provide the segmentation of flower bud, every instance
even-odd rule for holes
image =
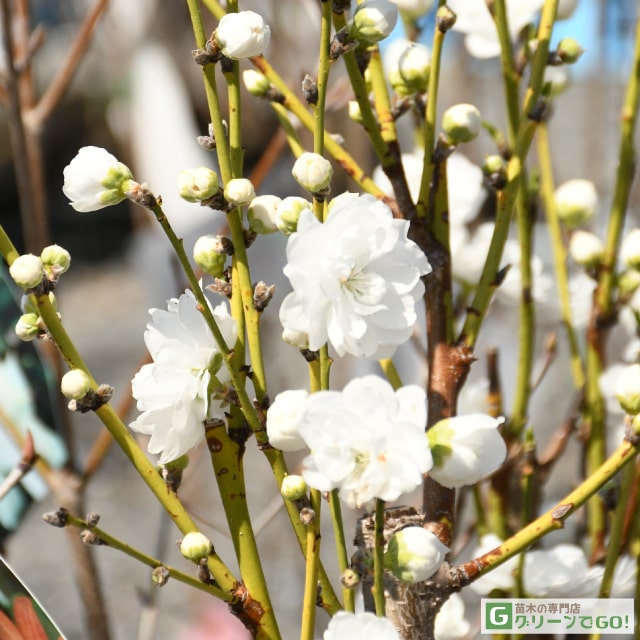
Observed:
[[[28,313],[20,316],[15,327],[15,333],[20,340],[27,342],[31,341],[37,337],[42,331],[40,324],[40,316],[35,313]]]
[[[243,71],[242,77],[245,87],[250,94],[257,97],[264,97],[271,87],[271,84],[265,75],[253,69],[248,69]]]
[[[91,389],[91,382],[89,377],[82,369],[72,369],[63,376],[61,380],[61,390],[64,396],[72,400],[80,400],[86,396]]]
[[[486,155],[482,168],[483,172],[491,186],[499,190],[505,188],[507,181],[507,163],[503,157],[497,154]]]
[[[290,235],[296,231],[298,222],[301,212],[305,209],[312,209],[311,204],[303,198],[295,196],[288,196],[281,201],[277,208],[276,213],[275,222],[278,229],[286,235]]]
[[[569,18],[574,12],[577,4],[577,0],[559,0],[558,4],[556,20],[563,20]]]
[[[180,553],[186,558],[197,563],[202,559],[207,557],[212,551],[212,544],[210,540],[200,532],[188,532],[180,543]]]
[[[431,59],[431,52],[429,48],[424,45],[416,43],[412,43],[401,54],[398,61],[398,69],[399,75],[406,87],[414,92],[425,92],[428,87]]]
[[[584,50],[576,40],[567,36],[559,42],[556,51],[557,56],[564,64],[572,64],[576,62],[584,52]]]
[[[551,87],[550,92],[550,97],[555,97],[563,93],[569,84],[569,73],[565,66],[546,66],[544,74],[544,83],[550,83]]]
[[[40,256],[43,263],[45,274],[48,280],[56,283],[60,275],[68,270],[71,261],[71,257],[68,251],[56,244],[47,246],[43,249]]]
[[[384,556],[384,567],[391,571],[395,577],[404,582],[412,584],[426,580],[436,572],[444,560],[449,549],[432,533],[418,526],[409,526],[395,533],[389,541]]]
[[[256,195],[251,181],[245,178],[230,179],[224,189],[224,197],[229,203],[235,206],[241,206],[250,202]]]
[[[195,169],[187,169],[180,172],[177,179],[178,190],[180,197],[189,202],[196,203],[213,197],[219,190],[219,184],[216,172],[206,167],[200,167]]]
[[[283,341],[299,349],[309,349],[309,337],[308,333],[300,331],[296,331],[285,327],[281,336]]]
[[[363,121],[362,113],[358,102],[354,100],[348,102],[348,115],[350,119],[357,123],[361,124]]]
[[[577,230],[573,232],[569,245],[569,254],[575,263],[586,268],[593,268],[598,266],[601,262],[604,255],[604,245],[600,237],[593,233],[582,230]]]
[[[617,380],[615,394],[621,406],[628,414],[635,415],[640,413],[640,364],[634,364],[625,368],[619,376]]]
[[[416,21],[416,19],[430,11],[434,3],[434,0],[393,0],[398,7],[400,11],[407,19]]]
[[[622,297],[627,297],[632,295],[640,286],[640,271],[634,270],[626,270],[619,274],[617,285],[619,292]]]
[[[298,451],[305,448],[305,443],[298,430],[298,426],[303,416],[307,399],[309,395],[306,390],[287,390],[277,395],[267,414],[267,423],[266,428],[270,444],[274,447],[283,451]]]
[[[450,143],[455,144],[468,142],[474,139],[479,135],[482,124],[481,114],[474,105],[463,103],[453,106],[446,110],[443,115],[442,126],[445,135]]]
[[[63,192],[69,198],[71,206],[78,212],[92,212],[118,203],[124,200],[127,196],[133,176],[129,168],[120,162],[103,148],[91,146],[81,148],[63,172],[64,178]]]
[[[350,31],[350,36],[355,39],[367,44],[373,44],[389,36],[395,27],[398,15],[398,6],[387,0],[364,0],[366,1],[358,5],[354,13]]]
[[[582,225],[591,220],[595,213],[597,202],[597,193],[594,185],[591,181],[582,179],[573,179],[564,183],[557,188],[554,195],[557,213],[558,217],[567,227],[571,228]]]
[[[289,475],[285,477],[284,476],[281,487],[281,495],[285,498],[292,501],[299,500],[306,496],[308,487],[303,477],[299,475]]]
[[[295,162],[292,170],[292,174],[295,180],[305,189],[313,194],[325,191],[329,186],[333,171],[331,164],[327,159],[317,153],[305,152],[300,155]]]
[[[242,11],[226,14],[222,17],[214,33],[214,37],[224,56],[228,58],[237,60],[261,55],[266,49],[270,41],[270,28],[264,22],[263,17],[252,11]]]
[[[14,260],[9,269],[10,274],[15,283],[20,287],[26,290],[32,289],[41,284],[44,276],[44,266],[41,258],[32,254],[23,254]]]
[[[622,242],[620,250],[620,258],[623,264],[629,269],[640,270],[640,228],[636,228],[627,233]]]
[[[228,244],[228,239],[218,235],[209,234],[198,238],[194,246],[193,253],[193,259],[200,269],[213,277],[221,277],[223,272],[227,254],[224,244],[225,239]]]
[[[451,29],[454,26],[457,19],[457,14],[446,5],[444,5],[439,7],[436,13],[436,22],[438,29],[441,33],[445,33]]]
[[[272,233],[278,230],[275,221],[277,208],[281,202],[281,198],[274,195],[261,195],[252,199],[247,210],[247,217],[250,230],[258,234],[267,234]]]

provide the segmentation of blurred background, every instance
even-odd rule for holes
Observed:
[[[104,146],[162,197],[170,220],[185,240],[188,254],[197,235],[220,232],[223,222],[219,214],[178,199],[174,182],[180,169],[215,164],[214,155],[199,148],[195,136],[207,134],[208,115],[199,68],[192,62],[193,36],[185,3],[154,0],[95,2],[87,0],[17,0],[5,6],[29,6],[28,23],[34,34],[22,55],[33,55],[32,95],[40,97],[65,60],[88,13],[104,4],[75,76],[33,138],[40,147],[44,189],[41,219],[21,218],[9,104],[6,54],[0,64],[0,221],[20,251],[38,251],[53,241],[71,251],[72,265],[57,292],[62,319],[97,380],[115,386],[115,405],[129,398],[129,382],[146,354],[142,337],[149,307],[161,305],[184,288],[171,260],[168,244],[142,211],[123,204],[95,213],[74,213],[62,193],[62,171],[82,145]],[[4,522],[3,553],[71,640],[89,638],[183,640],[244,637],[221,606],[171,580],[161,591],[151,585],[150,570],[107,548],[91,549],[108,614],[107,622],[87,621],[85,602],[99,597],[86,591],[87,580],[75,577],[76,531],[55,530],[41,522],[41,513],[57,508],[62,493],[81,478],[102,426],[92,414],[74,415],[61,430],[69,439],[67,471],[57,474],[55,491],[31,506],[17,519]],[[553,42],[568,34],[581,42],[587,51],[570,71],[569,87],[554,104],[550,124],[556,183],[579,176],[594,181],[599,194],[602,226],[611,199],[617,161],[621,102],[632,56],[637,4],[634,0],[580,0],[572,17],[557,24]],[[80,494],[83,508],[100,514],[103,528],[123,541],[188,571],[173,542],[179,538],[121,452],[113,447]],[[273,484],[265,481],[271,470],[254,446],[248,450],[250,472],[249,499],[260,526],[259,541],[286,638],[297,637],[303,565]],[[298,93],[304,73],[315,74],[318,4],[315,0],[241,1],[241,9],[257,9],[271,26],[270,62]],[[504,128],[504,103],[498,59],[478,60],[466,53],[461,33],[448,34],[439,103],[441,110],[457,102],[474,102],[485,118]],[[258,193],[299,194],[290,174],[292,157],[276,132],[276,121],[268,104],[245,94],[246,175],[259,177]],[[259,237],[250,252],[253,279],[277,284],[276,299],[263,317],[273,336],[266,348],[271,398],[306,374],[303,360],[280,344],[277,307],[288,289],[282,275],[284,240],[280,237]],[[231,563],[232,545],[224,533],[217,491],[208,474],[207,452],[201,449],[194,454],[179,493],[223,557]],[[332,72],[329,129],[342,135],[349,150],[369,172],[376,165],[363,135],[347,116],[348,89],[339,63]],[[500,329],[484,335],[478,353],[497,342],[507,354],[502,368],[507,397],[512,368]],[[572,486],[580,469],[576,459],[555,479],[558,493]],[[535,400],[563,396],[560,369]],[[464,150],[478,164],[491,149],[486,136]],[[408,353],[403,362],[409,383],[425,372]],[[425,44],[430,45],[434,25],[432,13],[420,21]],[[338,173],[332,189],[335,193],[356,187]],[[635,187],[630,206],[636,221],[640,194]],[[338,387],[350,368],[336,369],[334,382]],[[8,402],[15,393],[7,389],[0,399]],[[324,536],[330,553],[332,534]],[[327,624],[320,613],[319,630]],[[202,620],[209,632],[198,631]]]

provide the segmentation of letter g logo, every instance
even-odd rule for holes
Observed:
[[[512,604],[507,602],[497,602],[489,600],[483,600],[484,609],[486,630],[507,630],[511,628],[512,624]]]

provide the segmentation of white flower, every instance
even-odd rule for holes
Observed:
[[[154,362],[143,366],[132,381],[133,396],[137,399],[137,407],[143,413],[129,426],[134,430],[151,436],[148,446],[149,453],[160,454],[159,463],[165,464],[179,457],[198,444],[204,437],[203,420],[207,417],[223,419],[224,415],[220,402],[209,397],[208,386],[214,374],[220,383],[228,382],[228,373],[222,364],[217,344],[197,306],[194,294],[188,290],[178,299],[170,299],[167,310],[150,309],[151,320],[145,333],[145,343]],[[212,311],[228,347],[234,345],[236,337],[236,323],[227,310],[223,302]]]
[[[419,526],[409,526],[393,534],[388,543],[384,555],[384,567],[392,572],[395,577],[404,582],[414,584],[428,579],[438,570],[449,550],[433,533]]]
[[[358,5],[353,15],[352,23],[350,31],[350,35],[354,38],[370,44],[380,41],[390,35],[396,25],[398,14],[398,6],[387,0],[366,0]]]
[[[228,181],[224,188],[224,198],[230,203],[236,206],[241,206],[247,204],[256,197],[254,188],[250,180],[245,178],[236,178]]]
[[[22,288],[28,290],[38,286],[42,283],[44,275],[44,265],[41,257],[30,254],[24,254],[17,257],[13,262],[9,268],[9,272],[12,278],[17,285]]]
[[[426,422],[425,392],[419,387],[414,385],[403,387],[394,392],[389,383],[375,376],[366,376],[350,381],[342,392],[322,391],[313,394],[308,398],[299,431],[312,453],[304,460],[302,475],[310,486],[327,492],[339,487],[339,496],[354,509],[367,504],[375,498],[391,501],[421,485],[423,475],[432,466],[432,458],[424,431]]]
[[[432,7],[434,3],[434,0],[390,0],[398,6],[399,10],[409,18],[414,20],[429,11]]]
[[[611,598],[626,598],[633,597],[635,592],[637,573],[637,563],[636,559],[628,555],[623,555],[619,557],[614,570],[613,583],[611,593]]]
[[[618,382],[627,366],[621,363],[615,363],[609,365],[600,376],[598,381],[599,387],[606,404],[607,413],[614,415],[612,416],[622,417],[625,413],[616,397]]]
[[[489,595],[494,589],[507,590],[512,589],[514,582],[514,572],[517,568],[519,563],[519,558],[514,556],[474,581],[470,586],[471,590],[480,595]],[[478,546],[472,551],[472,557],[475,558],[482,556],[500,546],[504,541],[494,534],[486,534],[480,538]]]
[[[87,373],[80,369],[73,369],[64,374],[61,380],[61,391],[65,397],[77,400],[84,398],[91,388],[91,382]]]
[[[551,549],[530,551],[526,554],[523,580],[525,592],[531,597],[589,597],[589,590],[597,589],[597,584],[593,584],[593,574],[589,574],[589,567],[584,552],[580,547],[570,544],[559,544]]]
[[[281,200],[277,195],[259,195],[252,199],[248,206],[247,217],[250,229],[255,232],[261,234],[265,234],[272,233],[278,230],[276,223],[276,212]]]
[[[92,212],[123,201],[127,197],[126,192],[130,187],[130,182],[133,177],[131,171],[103,148],[92,146],[80,148],[79,152],[63,170],[64,179],[63,192],[71,201],[71,205],[77,212]]]
[[[298,451],[306,447],[305,442],[299,432],[298,428],[303,416],[309,394],[306,390],[287,390],[277,395],[267,414],[267,423],[266,427],[270,445],[283,451]]]
[[[569,254],[575,263],[588,268],[597,266],[601,262],[604,255],[604,244],[600,237],[593,233],[578,229],[572,233],[569,245]]]
[[[446,601],[436,616],[434,635],[436,640],[461,640],[467,637],[471,626],[464,616],[465,610],[464,602],[460,594],[454,593]]]
[[[228,58],[237,60],[261,55],[266,49],[270,41],[270,27],[264,23],[263,17],[252,11],[242,11],[235,13],[228,13],[222,17],[215,32],[215,39],[220,46],[223,54]]]
[[[471,55],[478,58],[488,58],[498,56],[500,52],[500,45],[495,24],[488,9],[485,0],[448,0],[447,5],[458,16],[452,30],[466,34],[465,41],[465,46]],[[509,33],[514,41],[522,28],[533,21],[538,11],[544,5],[544,0],[506,0],[506,11],[509,23]]]
[[[319,154],[308,152],[304,152],[299,156],[295,162],[292,170],[292,174],[294,178],[303,188],[312,193],[317,193],[323,191],[329,186],[333,171],[331,164],[328,160]]]
[[[194,203],[209,199],[219,191],[218,175],[208,167],[200,167],[195,169],[187,169],[180,172],[177,179],[178,190],[180,197],[189,202]]]
[[[370,612],[362,612],[355,614],[344,611],[340,611],[332,617],[326,630],[323,635],[323,640],[400,640],[400,635],[391,622],[386,617],[378,617]]]
[[[434,466],[428,474],[444,487],[454,488],[474,484],[488,474],[496,470],[503,463],[507,452],[505,443],[497,427],[504,421],[485,414],[471,414],[440,420],[427,433],[434,459]]]
[[[594,185],[591,181],[582,179],[573,179],[565,182],[556,189],[554,196],[558,218],[565,224],[570,227],[582,225],[591,220],[595,213],[598,200],[597,193]]]
[[[474,105],[466,103],[461,103],[452,106],[445,111],[442,120],[442,129],[447,138],[451,143],[456,144],[469,142],[474,139],[479,135],[482,124],[481,114]]]
[[[243,71],[242,76],[243,82],[248,92],[257,97],[265,96],[271,87],[271,85],[267,77],[254,69],[247,69]]]
[[[635,228],[626,234],[622,242],[620,250],[620,260],[627,268],[640,270],[640,228]]]
[[[640,413],[640,364],[633,364],[623,369],[616,382],[615,395],[623,409],[629,414],[634,415]]]
[[[329,341],[341,356],[347,353],[363,358],[376,359],[390,357],[398,346],[410,338],[416,319],[415,304],[425,291],[420,276],[432,271],[428,261],[417,245],[407,238],[408,221],[395,219],[387,205],[366,194],[355,199],[345,199],[332,207],[325,223],[320,223],[310,210],[302,210],[296,233],[291,236],[287,245],[287,264],[283,270],[295,290],[284,299],[280,311],[280,319],[286,330],[308,333],[310,350],[317,350]]]

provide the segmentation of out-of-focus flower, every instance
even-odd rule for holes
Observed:
[[[611,592],[611,598],[626,598],[633,597],[635,593],[637,574],[637,560],[631,556],[625,554],[619,557],[614,570],[613,581]]]
[[[566,37],[561,40],[557,45],[556,54],[560,60],[566,64],[575,64],[584,52],[584,50],[578,42],[574,38]]]
[[[326,630],[323,635],[323,640],[400,640],[400,635],[391,622],[386,617],[378,617],[370,612],[351,613],[344,611],[340,611],[332,617]]]
[[[449,597],[440,610],[436,617],[434,634],[436,640],[462,640],[467,637],[470,629],[470,624],[464,616],[465,610],[464,602],[462,598],[459,594],[455,593]]]
[[[442,129],[449,142],[453,144],[457,144],[469,142],[474,139],[479,135],[482,124],[481,114],[473,104],[461,103],[452,106],[444,112],[442,122]]]
[[[390,0],[397,5],[399,10],[409,19],[414,20],[431,10],[435,0]]]
[[[404,582],[412,584],[426,580],[436,572],[444,560],[449,550],[433,533],[419,526],[409,526],[393,534],[388,543],[384,556],[384,565],[395,577]]]
[[[588,268],[594,268],[600,264],[604,255],[604,244],[599,236],[591,232],[578,229],[572,234],[569,246],[569,253],[574,262],[579,265]]]
[[[217,174],[208,167],[200,167],[195,169],[187,169],[180,172],[177,179],[178,190],[179,194],[184,200],[194,203],[209,199],[219,191],[219,183]]]
[[[623,417],[625,413],[616,397],[618,382],[623,373],[628,366],[622,363],[613,363],[608,365],[600,376],[598,381],[600,390],[605,401],[607,413],[611,414],[618,417]]]
[[[340,355],[347,353],[360,357],[374,359],[390,357],[398,346],[410,338],[416,319],[415,305],[425,289],[420,276],[432,271],[428,261],[417,245],[407,238],[408,226],[407,221],[394,219],[391,210],[383,203],[370,196],[362,196],[333,205],[324,224],[318,221],[310,210],[302,210],[296,232],[289,240],[287,247],[287,264],[284,271],[295,290],[284,299],[280,312],[280,319],[285,329],[309,334],[309,349],[316,350],[329,341]]]
[[[563,20],[569,18],[573,13],[577,5],[577,0],[559,0],[556,19],[559,20]]]
[[[570,228],[582,225],[590,221],[593,217],[595,213],[598,199],[596,190],[594,185],[591,181],[582,179],[573,179],[564,183],[557,188],[554,195],[558,218]]]
[[[621,372],[616,382],[615,394],[622,408],[629,414],[634,415],[640,413],[640,364],[634,364],[624,368]]]
[[[305,152],[300,155],[295,162],[292,170],[292,174],[294,178],[301,186],[312,194],[321,192],[328,188],[330,183],[333,171],[331,164],[327,159],[317,153]]]
[[[508,590],[512,588],[514,583],[514,571],[518,568],[519,558],[515,556],[506,561],[471,583],[470,589],[480,595],[487,595],[497,589],[504,590]],[[487,534],[482,536],[477,547],[473,550],[472,555],[473,558],[479,557],[487,553],[500,546],[503,541],[494,534]]]
[[[215,40],[221,48],[222,53],[228,58],[237,60],[262,55],[270,43],[270,27],[264,23],[262,16],[252,11],[241,11],[236,13],[228,13],[222,17],[215,32]]]
[[[305,442],[300,434],[299,429],[309,395],[306,390],[287,390],[277,395],[267,414],[267,432],[270,444],[276,448],[286,451],[298,451],[306,447]]]
[[[236,178],[228,181],[224,188],[224,198],[231,204],[237,206],[242,206],[249,203],[253,199],[256,197],[255,191],[253,185],[249,179],[243,178]]]
[[[323,391],[312,394],[307,400],[299,431],[312,453],[304,460],[302,475],[310,486],[327,492],[339,487],[339,496],[352,508],[364,506],[376,498],[392,502],[421,484],[423,475],[432,466],[432,458],[424,431],[426,420],[425,393],[419,386],[410,385],[394,391],[388,382],[375,376],[366,376],[350,381],[342,392]]]
[[[623,239],[620,250],[620,259],[625,266],[631,269],[640,270],[640,228],[635,228],[628,232]]]
[[[446,5],[455,12],[457,18],[452,30],[465,34],[465,47],[472,56],[479,58],[490,58],[500,55],[500,45],[495,24],[488,9],[485,0],[449,0]],[[513,42],[523,27],[534,21],[537,13],[544,3],[544,0],[506,0],[506,11],[509,23],[509,34]]]
[[[387,0],[364,0],[366,1],[358,5],[353,15],[352,22],[350,28],[350,37],[368,44],[373,44],[385,38],[390,35],[396,25],[398,14],[398,8],[396,4]]]
[[[425,45],[404,40],[399,40],[391,45],[385,55],[385,66],[390,84],[399,95],[403,96],[426,91],[428,87],[431,59],[431,51]]]
[[[440,420],[427,433],[434,460],[434,466],[428,474],[444,487],[454,488],[474,484],[483,477],[497,469],[504,461],[507,452],[505,443],[497,427],[504,421],[485,414],[472,414]]]
[[[276,215],[277,209],[282,200],[277,196],[268,194],[257,196],[252,199],[247,210],[247,217],[250,229],[256,233],[261,234],[267,234],[272,233],[278,230],[276,223]]]
[[[30,254],[24,254],[17,257],[13,262],[9,268],[10,275],[16,284],[23,289],[28,290],[38,286],[42,283],[44,276],[44,266],[41,257]]]
[[[132,381],[133,396],[137,399],[137,407],[143,413],[129,426],[135,431],[151,436],[148,446],[149,453],[160,454],[159,463],[166,464],[186,453],[204,439],[204,418],[225,418],[221,401],[210,396],[208,388],[213,375],[223,385],[229,377],[215,340],[202,315],[198,310],[194,294],[188,290],[178,299],[170,299],[167,310],[150,309],[151,318],[144,336],[147,347],[154,362],[143,366]],[[235,344],[237,330],[235,321],[229,314],[225,304],[221,302],[212,312],[227,346],[231,347]]]
[[[64,169],[63,173],[64,179],[63,192],[70,201],[71,206],[78,212],[92,212],[120,202],[127,197],[126,193],[130,188],[133,177],[131,172],[127,166],[120,162],[103,148],[92,146],[87,146],[80,149],[78,153]]]
[[[243,82],[248,92],[257,97],[262,97],[268,92],[271,87],[271,85],[267,77],[254,69],[247,69],[243,71],[242,76]]]

